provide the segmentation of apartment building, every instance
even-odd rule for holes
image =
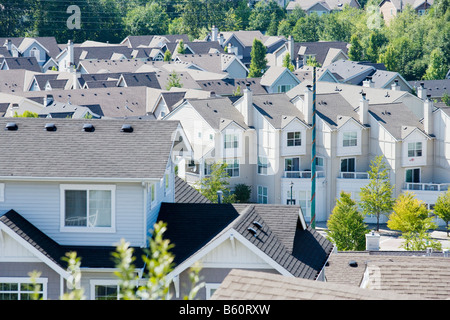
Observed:
[[[355,200],[359,200],[360,188],[369,183],[368,174],[371,160],[380,155],[384,156],[394,188],[394,196],[406,191],[412,191],[432,209],[439,193],[447,190],[450,177],[448,169],[450,161],[448,125],[450,108],[436,108],[431,100],[426,97],[426,89],[422,87],[415,96],[408,92],[334,83],[318,82],[316,90],[316,154],[315,207],[316,221],[327,221],[341,191],[350,192]],[[252,201],[259,203],[290,204],[302,207],[306,220],[310,219],[313,97],[312,82],[305,81],[287,93],[267,94],[254,94],[247,87],[241,97],[186,100],[164,119],[181,121],[193,148],[195,157],[180,171],[187,181],[193,183],[209,173],[210,163],[216,161],[226,161],[232,187],[240,182],[252,186]],[[368,217],[368,222],[375,221],[375,217]]]

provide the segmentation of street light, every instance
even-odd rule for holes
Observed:
[[[292,191],[294,183],[291,181],[290,184],[290,203],[292,206],[293,202],[293,196]]]

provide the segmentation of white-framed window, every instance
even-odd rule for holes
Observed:
[[[324,158],[322,157],[317,157],[316,155],[315,161],[316,167],[318,167],[323,168],[324,166]]]
[[[343,145],[344,147],[348,147],[357,146],[357,133],[355,132],[343,132]]]
[[[268,188],[263,186],[257,186],[257,203],[267,204],[268,202]]]
[[[238,148],[239,144],[239,139],[238,134],[225,134],[224,137],[224,148],[228,149],[229,148]]]
[[[220,284],[221,283],[207,283],[205,284],[206,294],[206,299],[210,299],[216,290],[219,288]]]
[[[420,168],[414,168],[410,169],[406,169],[405,175],[406,174],[405,178],[405,182],[410,183],[420,183],[421,181],[421,175]]]
[[[277,92],[280,93],[289,91],[292,87],[292,85],[278,85],[277,88]]]
[[[295,172],[299,172],[300,170],[300,158],[296,157],[294,158],[285,158],[285,170],[286,172],[290,172],[294,171]]]
[[[226,171],[230,177],[239,177],[240,172],[239,167],[239,159],[228,159],[224,162],[227,164]]]
[[[113,232],[115,229],[115,197],[116,185],[94,185],[60,184],[61,198],[61,231],[78,231]]]
[[[288,132],[287,135],[287,145],[288,147],[295,146],[301,146],[301,132]]]
[[[35,57],[37,61],[38,61],[42,60],[40,58],[40,54],[39,50],[35,47],[33,47],[30,51],[30,55],[31,57]]]
[[[412,142],[408,143],[408,157],[421,157],[422,155],[422,142]]]
[[[5,200],[5,185],[4,183],[0,183],[0,202],[4,202]]]
[[[6,277],[4,278],[0,278],[0,300],[32,300],[34,292],[34,287],[29,277]],[[38,298],[46,300],[47,298],[47,288],[48,278],[37,278],[36,283],[38,286]]]
[[[355,172],[355,158],[343,158],[345,159],[341,159],[341,166],[340,171],[343,172]]]
[[[91,300],[118,300],[120,291],[119,289],[119,285],[117,280],[101,279],[103,280],[90,280],[90,294]]]
[[[309,212],[311,200],[311,192],[309,191],[299,190],[298,193],[298,198],[299,202],[298,204],[301,208],[304,214],[306,214]]]
[[[267,175],[268,173],[268,169],[269,163],[267,157],[259,156],[258,159],[258,174],[263,175]]]

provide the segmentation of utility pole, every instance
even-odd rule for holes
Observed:
[[[316,68],[314,65],[313,70],[313,88],[312,121],[312,145],[311,178],[311,218],[310,225],[312,229],[315,229],[315,203],[316,181],[316,115]]]

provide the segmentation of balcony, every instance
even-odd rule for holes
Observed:
[[[449,183],[431,183],[433,182],[427,183],[412,183],[407,182],[405,185],[404,190],[415,191],[447,191],[448,189]]]
[[[339,177],[337,178],[346,179],[369,179],[369,174],[366,172],[340,172]]]
[[[312,175],[312,172],[310,171],[285,171],[283,177],[284,178],[292,178],[307,179],[311,179]],[[324,171],[316,171],[316,178],[323,178],[326,176],[325,175]]]

